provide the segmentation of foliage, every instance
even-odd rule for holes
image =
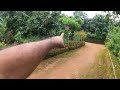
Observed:
[[[113,11],[114,14],[116,14],[120,15],[120,11]]]
[[[73,14],[75,18],[82,19],[83,20],[88,18],[88,16],[85,12],[81,11],[75,11]]]
[[[73,14],[73,16],[69,16],[62,14],[61,15],[61,11],[0,11],[0,47],[3,47],[7,45],[5,44],[23,43],[31,41],[40,40],[53,36],[60,35],[61,31],[65,33],[64,40],[65,44],[70,43],[74,41],[85,41],[87,36],[87,40],[99,41],[103,41],[104,42],[106,40],[106,45],[113,53],[117,58],[120,62],[120,42],[119,44],[120,38],[120,20],[115,20],[116,16],[120,15],[120,11],[107,11],[109,12],[105,15],[101,15],[99,14],[95,16],[92,18],[88,18],[87,14],[82,11],[75,11]],[[106,38],[106,36],[107,37],[107,41]]]
[[[87,14],[81,11],[75,11],[73,14],[76,21],[81,25],[83,25],[85,17],[86,18],[87,18]]]
[[[18,31],[14,38],[16,39],[14,40],[18,43],[23,43],[23,38],[20,36],[22,35],[20,31]]]
[[[80,24],[78,22],[77,23],[73,17],[63,16],[65,17],[62,17],[59,19],[62,24],[62,25],[65,27],[63,28],[68,27],[67,30],[69,30],[69,39],[72,40],[73,40],[74,34],[74,32],[78,30],[80,28]]]
[[[61,15],[61,11],[0,11],[0,42],[5,42],[7,44],[14,44],[12,43],[18,44],[26,42],[38,40],[45,39],[45,38],[57,35],[60,35],[61,32],[63,32],[65,33],[65,37],[64,39],[65,43],[67,43],[75,40],[76,41],[77,41],[74,36],[74,32],[75,32],[80,29],[80,27],[83,23],[83,21],[81,17],[77,18],[73,16],[74,17],[70,17],[66,15],[62,14]]]
[[[2,48],[6,46],[7,45],[3,42],[0,42],[0,48]]]
[[[6,30],[6,21],[2,18],[0,18],[0,42],[4,41],[4,37],[3,39],[4,35],[4,34]]]
[[[119,43],[120,39],[120,27],[119,26],[117,27],[113,27],[108,34],[107,37],[106,41],[106,45],[112,52],[117,58],[119,61],[120,63],[120,41]]]
[[[86,32],[82,30],[82,31],[75,32],[75,38],[79,40],[80,41],[85,41],[85,40],[87,37],[87,33]]]
[[[106,36],[109,30],[109,25],[110,19],[107,18],[110,18],[103,15],[97,15],[92,19],[85,19],[85,22],[83,26],[82,25],[82,29],[84,29],[87,33],[88,31],[88,38],[90,38],[98,40],[103,40],[103,42],[106,38]]]
[[[2,15],[1,16],[1,17],[6,19],[7,23],[6,21],[6,26],[7,30],[5,32],[5,42],[8,43],[12,43],[17,42],[15,41],[19,38],[15,39],[16,33],[17,35],[19,31],[21,34],[21,38],[28,38],[33,36],[38,37],[39,35],[39,38],[45,37],[49,37],[54,35],[58,35],[59,34],[61,29],[60,26],[59,20],[60,14],[62,12],[58,11],[7,11]],[[16,41],[18,42],[20,41]]]
[[[96,35],[95,33],[88,32],[87,34],[87,38],[89,39],[93,39],[97,36]]]
[[[63,17],[59,19],[62,23],[64,26],[69,26],[69,29],[72,30],[78,30],[80,26],[78,23],[78,22],[75,21],[74,18],[69,17],[65,16],[67,17]]]

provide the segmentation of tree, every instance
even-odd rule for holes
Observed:
[[[91,19],[86,19],[83,26],[82,27],[85,31],[89,32],[88,37],[92,39],[100,40],[104,41],[106,38],[106,36],[109,30],[109,26],[111,19],[107,16],[98,14],[98,15],[95,16]]]
[[[113,11],[113,14],[120,15],[120,11]]]
[[[113,17],[111,18],[115,19],[119,18],[120,12],[120,11],[105,11],[103,12],[108,13],[106,14],[111,16],[109,17]]]
[[[90,27],[91,26],[93,25],[90,25],[92,20],[93,19],[87,19],[89,18],[85,19],[84,18],[84,23],[81,27],[81,30],[83,30],[87,32],[89,32],[91,30]]]
[[[69,27],[70,33],[70,35],[69,36],[71,40],[73,40],[74,32],[78,30],[80,26],[81,25],[77,22],[76,21],[73,17],[71,17],[65,16],[67,17],[62,17],[59,19],[63,25],[65,27]]]
[[[76,17],[79,17],[83,19],[87,19],[88,17],[88,16],[85,12],[81,11],[76,11],[72,14]]]
[[[76,11],[73,13],[75,21],[79,23],[81,25],[83,25],[84,21],[84,20],[87,16],[87,14],[81,11]]]
[[[114,26],[110,31],[107,36],[106,41],[105,45],[106,43],[106,45],[113,53],[117,58],[120,64],[120,41],[119,43],[120,39],[120,27],[118,26]]]
[[[4,37],[3,39],[4,35],[4,34],[6,30],[6,22],[1,16],[0,18],[0,42],[4,41]]]
[[[84,29],[83,30],[87,28],[84,27],[87,27],[89,23],[87,22],[89,21],[88,17],[86,13],[82,11],[75,11],[74,13],[74,17],[76,20],[81,26],[80,30]],[[87,31],[88,30],[86,30],[86,31]]]
[[[8,43],[13,43],[17,40],[19,40],[19,39],[15,39],[18,35],[21,38],[29,38],[34,37],[38,37],[42,39],[43,38],[49,37],[54,35],[58,35],[59,34],[61,29],[59,20],[61,12],[59,11],[5,11],[4,13],[2,12],[1,16],[6,19],[6,26],[7,28],[5,32],[5,38],[6,38],[5,42]],[[23,39],[20,39],[20,41],[21,40]]]

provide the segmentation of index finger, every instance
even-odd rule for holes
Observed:
[[[61,35],[62,39],[64,37],[64,33],[61,33],[60,37]]]

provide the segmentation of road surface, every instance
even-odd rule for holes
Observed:
[[[91,43],[86,42],[84,47],[80,48],[81,49],[74,50],[71,52],[70,53],[68,52],[65,54],[64,55],[62,54],[56,57],[49,58],[48,60],[45,60],[42,62],[40,64],[36,69],[28,78],[29,79],[79,79],[84,77],[84,76],[94,64],[96,59],[96,55],[98,54],[100,50],[105,48],[104,45]]]

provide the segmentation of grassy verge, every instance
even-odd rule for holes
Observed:
[[[114,63],[116,74],[117,79],[120,79],[120,66],[115,56],[110,52],[113,63]]]
[[[105,50],[100,51],[98,55],[97,54],[96,59],[97,59],[94,65],[89,71],[85,77],[85,78],[100,79],[114,79],[114,77],[111,63],[109,55],[107,49],[103,49]],[[113,61],[115,61],[114,59]]]

